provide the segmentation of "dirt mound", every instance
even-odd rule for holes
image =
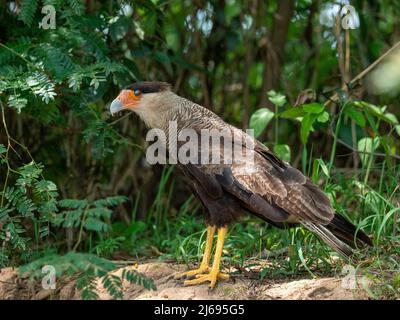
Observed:
[[[150,291],[124,281],[124,299],[208,299],[284,299],[302,300],[325,299],[368,299],[366,292],[361,289],[348,289],[348,286],[343,285],[343,279],[334,277],[297,279],[289,281],[285,280],[275,281],[267,279],[263,281],[252,279],[244,275],[232,276],[229,281],[219,282],[215,290],[210,291],[206,284],[190,287],[183,286],[183,281],[174,279],[173,274],[179,271],[186,270],[186,266],[156,261],[144,263],[137,267],[138,271],[153,279],[157,287],[156,291]],[[77,290],[73,279],[58,282],[56,290],[44,290],[38,283],[33,284],[26,278],[22,278],[17,275],[16,271],[11,268],[0,269],[0,299],[80,299],[80,294]],[[112,299],[102,286],[99,278],[97,282],[97,291],[100,299]],[[123,269],[119,269],[113,273],[118,274],[122,273]]]

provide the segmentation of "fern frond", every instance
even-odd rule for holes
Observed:
[[[38,72],[34,72],[32,75],[27,78],[27,83],[34,95],[38,96],[47,104],[50,100],[54,100],[55,96],[57,95],[54,89],[55,86],[47,76],[46,74]]]
[[[96,278],[94,275],[90,275],[86,273],[82,273],[78,278],[76,283],[77,289],[81,291],[82,299],[85,300],[95,300],[99,298],[99,297],[96,291]]]
[[[123,294],[122,290],[123,288],[121,278],[115,275],[109,274],[108,274],[102,278],[102,283],[104,287],[111,296],[115,299],[121,299],[123,298]]]
[[[84,12],[85,7],[84,3],[80,0],[68,0],[68,2],[71,8],[76,15],[81,16]]]
[[[124,269],[122,273],[121,277],[131,283],[135,284],[140,285],[149,290],[156,290],[156,287],[152,279],[149,278],[139,272],[135,270],[130,270]]]
[[[84,225],[85,229],[89,230],[90,231],[102,232],[106,232],[109,230],[109,226],[107,224],[100,220],[95,218],[90,217],[85,220]]]
[[[123,196],[115,196],[111,197],[106,197],[108,198],[101,199],[94,201],[94,205],[97,206],[107,206],[107,207],[120,205],[121,204],[127,201],[127,197]]]
[[[86,205],[87,207],[88,202],[87,200],[71,199],[63,199],[58,202],[58,205],[63,208],[72,209],[83,209]]]
[[[36,47],[33,51],[37,59],[43,61],[44,67],[54,75],[55,80],[60,84],[68,75],[72,73],[75,67],[73,62],[70,57],[62,48],[53,46],[49,43],[45,42]]]
[[[26,25],[31,26],[38,4],[38,0],[22,0],[21,3],[20,11],[19,16],[19,20],[23,21]]]
[[[16,94],[14,95],[10,95],[8,99],[8,106],[9,106],[16,109],[19,114],[23,108],[27,106],[28,100],[25,98],[21,97],[21,95],[20,94]]]

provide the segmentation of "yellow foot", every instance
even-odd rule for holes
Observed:
[[[223,280],[227,280],[229,279],[229,275],[224,273],[211,271],[207,274],[200,274],[196,275],[196,279],[184,281],[184,285],[196,285],[201,284],[205,282],[210,281],[210,287],[212,290],[215,286],[218,279]]]
[[[177,279],[179,279],[185,277],[189,278],[195,276],[200,275],[206,273],[210,271],[210,267],[208,266],[201,266],[197,269],[191,270],[190,271],[182,272],[175,274],[174,278]]]

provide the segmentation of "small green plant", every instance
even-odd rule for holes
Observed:
[[[153,281],[134,269],[129,270],[125,268],[119,276],[112,272],[121,267],[121,266],[111,261],[104,259],[92,254],[83,253],[69,252],[63,256],[55,255],[48,255],[33,262],[20,267],[18,271],[21,274],[28,274],[31,279],[39,280],[43,277],[42,270],[43,266],[52,266],[56,272],[56,279],[61,277],[60,282],[62,281],[62,277],[76,277],[77,289],[81,291],[82,298],[86,300],[98,299],[97,288],[97,281],[100,281],[103,286],[114,299],[123,299],[123,290],[122,281],[124,280],[129,283],[139,285],[149,290],[155,290],[156,288]]]
[[[300,134],[301,140],[304,144],[306,143],[310,133],[313,131],[313,124],[317,122],[322,123],[326,123],[329,119],[329,113],[325,109],[324,105],[320,103],[310,103],[299,106],[290,108],[282,112],[279,116],[285,119],[295,119],[301,122]]]
[[[9,167],[8,158],[6,158],[7,153],[3,151],[1,167],[7,167],[7,176],[6,181],[0,194],[1,199],[0,212],[0,238],[3,242],[0,257],[0,267],[10,263],[9,259],[13,256],[15,258],[15,252],[19,252],[23,260],[28,259],[31,252],[31,242],[24,225],[27,221],[31,221],[34,232],[34,242],[37,246],[44,238],[49,238],[50,228],[50,222],[57,210],[57,199],[58,195],[57,188],[53,182],[44,179],[42,172],[43,166],[32,162],[15,170]],[[15,177],[15,183],[12,185],[7,185],[10,178],[10,171]],[[0,148],[6,149],[0,145]]]
[[[75,250],[79,247],[84,232],[95,232],[101,236],[108,234],[110,227],[110,220],[112,213],[110,207],[118,205],[126,201],[126,197],[120,196],[116,196],[110,197],[93,201],[73,199],[64,199],[59,201],[58,205],[61,210],[54,218],[52,222],[56,227],[71,228],[75,228],[79,229],[77,240],[73,248]]]

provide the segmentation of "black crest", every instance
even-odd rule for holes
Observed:
[[[128,89],[135,91],[136,90],[140,90],[143,94],[150,93],[154,93],[159,92],[166,91],[171,89],[171,85],[165,82],[151,81],[146,81],[142,82],[138,82],[130,85],[125,88]]]

